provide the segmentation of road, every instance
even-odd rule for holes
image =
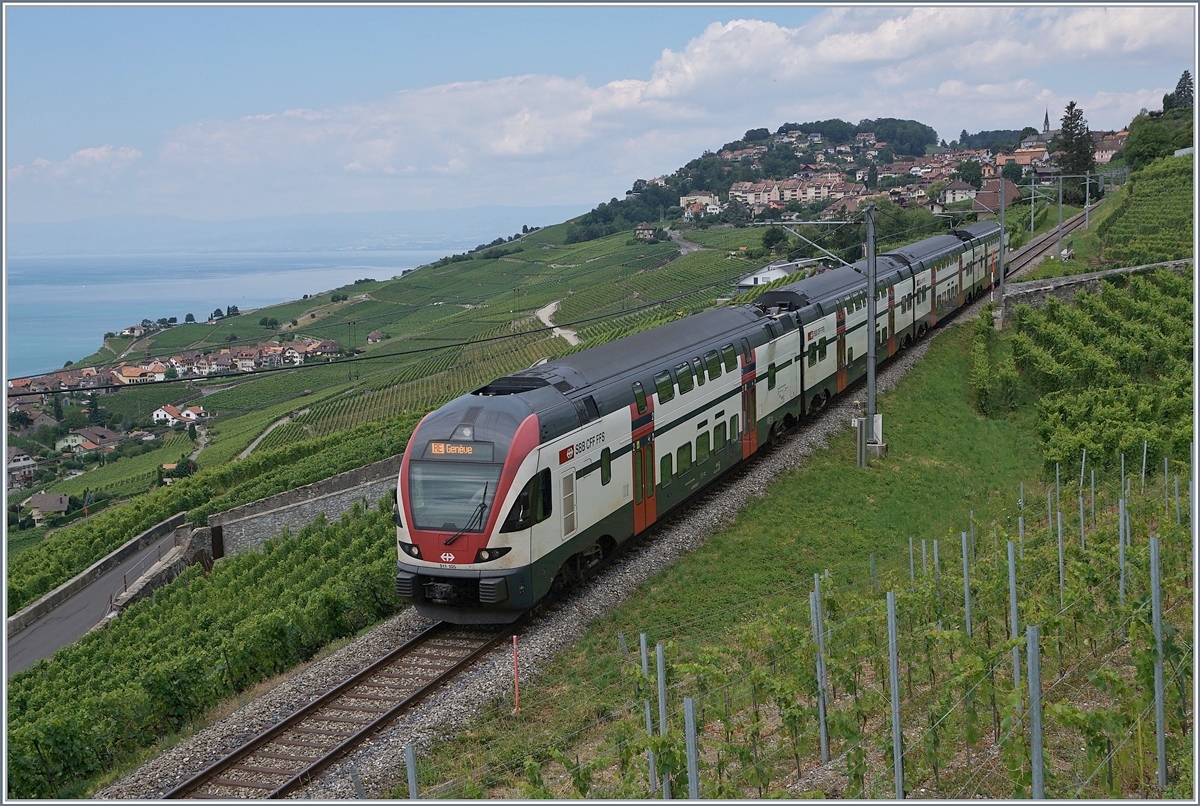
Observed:
[[[676,243],[679,247],[681,256],[697,251],[704,247],[685,240],[680,232],[673,230],[669,230],[669,235],[672,241]]]
[[[245,449],[237,456],[240,459],[246,458],[258,445],[262,440],[276,428],[290,421],[294,416],[298,416],[306,413],[310,410],[306,407],[305,409],[289,414],[271,424]]]
[[[31,666],[40,659],[50,657],[59,649],[77,640],[102,620],[109,611],[110,597],[122,591],[126,574],[130,584],[156,562],[160,551],[164,554],[174,546],[172,534],[131,557],[30,625],[7,641],[7,674],[10,676]]]
[[[560,301],[555,301],[542,308],[537,311],[538,318],[547,326],[553,328],[553,335],[563,337],[570,345],[574,346],[581,343],[574,330],[556,327],[551,318],[560,305]]]

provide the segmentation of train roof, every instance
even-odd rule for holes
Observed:
[[[515,373],[511,377],[551,378],[566,376],[572,387],[598,384],[610,378],[633,372],[647,365],[657,365],[678,354],[695,351],[698,345],[729,338],[755,324],[763,317],[762,311],[746,306],[716,308],[673,321],[666,324],[551,361],[545,364]],[[568,377],[577,374],[578,380]]]

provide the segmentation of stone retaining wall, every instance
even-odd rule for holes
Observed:
[[[294,533],[311,522],[320,514],[333,521],[350,509],[356,501],[365,500],[368,505],[374,505],[396,482],[402,455],[398,455],[323,480],[210,516],[206,521],[214,533],[212,550],[223,556],[230,556],[257,547],[271,537],[279,534],[285,526]]]
[[[1006,284],[1003,302],[1003,319],[1007,322],[1018,304],[1026,304],[1035,308],[1044,307],[1047,297],[1054,297],[1066,303],[1072,302],[1077,292],[1084,291],[1096,293],[1102,280],[1115,276],[1155,271],[1159,269],[1167,269],[1180,274],[1191,273],[1193,264],[1192,258],[1184,260],[1113,269],[1085,274]]]
[[[10,638],[88,585],[141,549],[184,525],[187,513],[181,512],[168,519],[149,528],[82,572],[7,619],[7,636]]]

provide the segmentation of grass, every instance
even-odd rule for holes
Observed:
[[[723,645],[725,633],[754,616],[796,602],[788,589],[811,580],[813,573],[828,568],[837,576],[850,567],[863,568],[871,553],[889,559],[907,550],[908,537],[955,538],[966,526],[966,512],[974,510],[977,523],[1010,520],[1017,484],[1038,477],[1042,463],[1030,412],[1001,419],[983,419],[971,412],[967,383],[971,327],[954,324],[930,346],[929,354],[897,388],[878,399],[890,455],[863,471],[855,469],[853,436],[847,429],[833,438],[829,449],[810,455],[804,466],[779,476],[761,499],[753,499],[730,526],[717,532],[701,547],[649,581],[623,605],[593,625],[576,645],[543,667],[538,680],[523,687],[521,716],[512,717],[502,702],[457,738],[436,746],[421,758],[429,785],[472,775],[482,766],[493,765],[492,796],[515,796],[521,761],[545,746],[563,747],[572,757],[580,746],[593,747],[614,737],[576,733],[624,704],[628,691],[603,684],[620,678],[616,633],[690,645],[692,655]]]

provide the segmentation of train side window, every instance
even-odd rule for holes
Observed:
[[[767,376],[768,384],[768,390],[774,389],[776,384],[776,374],[777,372],[775,363],[770,363]]]
[[[822,338],[819,343],[818,348],[818,359],[823,362],[827,356],[827,347],[828,343],[826,338]]]
[[[638,414],[645,414],[648,408],[647,400],[643,386],[640,382],[635,381],[632,385],[632,389],[637,406]]]
[[[660,404],[670,401],[674,396],[674,386],[669,371],[663,371],[656,374],[654,378]]]
[[[691,366],[685,361],[674,366],[680,394],[685,394],[693,388],[694,383]]]
[[[737,368],[737,363],[736,350],[732,344],[727,344],[720,349],[723,357],[726,372],[734,372]]]
[[[846,357],[847,364],[852,364],[854,359],[854,353],[852,347],[847,347],[847,359]]]
[[[692,363],[695,371],[696,381],[697,385],[702,386],[705,382],[704,366],[699,358],[693,358]]]
[[[817,343],[815,341],[809,345],[807,363],[809,367],[815,366],[817,359]]]
[[[704,360],[707,367],[710,380],[720,377],[722,373],[720,358],[717,352],[715,350],[705,353]]]
[[[725,446],[727,439],[726,434],[727,424],[721,421],[713,430],[713,446],[714,450],[721,450]]]
[[[702,463],[708,460],[710,451],[710,434],[706,431],[697,437],[696,444],[696,463]]]
[[[752,360],[752,351],[748,339],[743,337],[740,341],[741,341],[742,348],[744,357],[747,364]]]
[[[660,464],[660,479],[663,487],[670,485],[673,475],[673,455],[668,451],[661,457]]]
[[[609,448],[604,448],[601,454],[600,465],[601,481],[602,485],[607,485],[611,480],[612,475],[611,464],[611,452]]]
[[[677,475],[681,476],[690,471],[692,462],[692,442],[688,442],[679,447],[676,453]]]
[[[729,431],[730,439],[736,439],[741,436],[739,420],[739,415],[735,414],[729,419]]]
[[[527,529],[551,516],[552,503],[550,469],[543,470],[531,479],[518,495],[501,528],[500,532],[511,532]]]

